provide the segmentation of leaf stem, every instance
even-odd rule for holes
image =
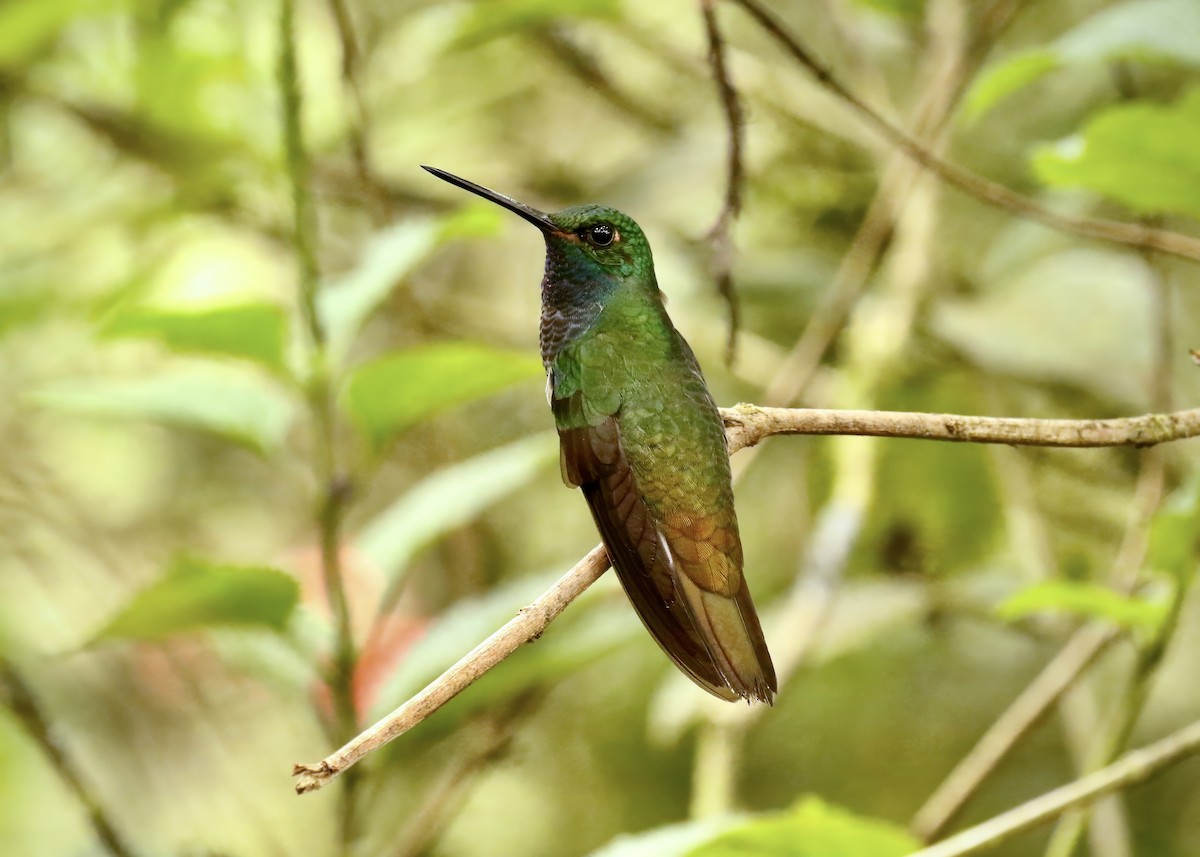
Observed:
[[[352,490],[351,480],[339,470],[336,442],[337,418],[327,348],[327,337],[317,306],[320,276],[317,258],[318,224],[310,189],[310,160],[303,136],[303,101],[296,53],[294,0],[281,0],[279,23],[279,54],[278,77],[283,109],[284,150],[293,203],[292,243],[299,266],[300,308],[310,339],[310,370],[306,389],[315,435],[314,469],[321,489],[315,513],[325,593],[335,629],[334,651],[327,678],[340,740],[353,736],[358,727],[353,684],[357,658],[341,560],[341,537],[343,518]],[[356,774],[347,778],[342,794],[340,830],[342,849],[348,852],[356,834],[356,810],[359,778]]]

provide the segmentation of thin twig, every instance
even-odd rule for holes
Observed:
[[[361,56],[350,12],[345,0],[329,0],[330,9],[335,21],[341,48],[341,74],[344,87],[350,94],[356,114],[351,129],[351,145],[356,167],[365,183],[370,183],[370,164],[365,135],[367,115],[366,105],[361,89],[360,78]]]
[[[608,569],[609,561],[603,545],[598,545],[552,586],[549,590],[413,697],[337,751],[315,765],[295,764],[292,774],[298,778],[295,787],[298,794],[318,789],[365,756],[417,725],[526,642],[536,640],[553,619]]]
[[[730,454],[774,434],[843,434],[930,439],[950,441],[1077,447],[1136,445],[1146,446],[1200,435],[1200,408],[1166,415],[1150,415],[1122,419],[1086,421],[997,418],[899,412],[795,410],[740,405],[723,411]],[[608,568],[608,558],[600,544],[528,607],[408,701],[319,763],[294,765],[297,793],[314,791],[370,753],[417,725],[522,645],[538,637],[552,620]]]
[[[735,249],[731,232],[733,225],[741,211],[744,176],[743,156],[744,134],[744,113],[739,94],[733,83],[726,63],[725,44],[720,31],[715,8],[715,0],[701,0],[700,4],[708,40],[708,60],[717,88],[725,117],[728,135],[727,162],[725,194],[721,210],[707,237],[712,246],[714,274],[719,293],[727,305],[729,316],[729,331],[726,344],[725,363],[732,366],[736,356],[737,337],[740,326],[740,310],[739,299],[732,273]]]
[[[306,387],[309,407],[316,430],[314,467],[321,493],[315,513],[324,588],[335,630],[334,651],[328,680],[338,731],[343,741],[357,732],[358,722],[354,699],[353,679],[357,656],[341,564],[341,536],[344,514],[352,491],[351,481],[339,471],[336,446],[336,410],[330,381],[325,332],[316,303],[319,285],[317,217],[309,189],[310,162],[303,135],[303,105],[296,59],[294,0],[282,0],[280,12],[278,79],[283,103],[284,145],[293,200],[293,245],[300,267],[300,307],[310,338],[310,375]],[[341,820],[341,847],[348,852],[355,835],[358,774],[348,777],[342,795]]]
[[[905,206],[915,184],[913,172],[920,167],[898,153],[884,165],[878,187],[838,268],[831,287],[826,290],[796,343],[774,374],[764,393],[766,404],[785,407],[798,404],[813,378],[818,365],[844,327],[892,233],[895,219]],[[915,138],[932,151],[939,152],[944,148],[949,124],[972,72],[987,54],[991,45],[1004,31],[1023,7],[1026,0],[997,0],[984,15],[980,28],[967,53],[954,67],[955,74],[945,87],[926,87],[912,114],[911,125]]]
[[[1033,199],[940,158],[883,116],[844,85],[831,69],[822,63],[774,17],[755,0],[731,0],[749,13],[800,64],[826,89],[856,111],[886,140],[923,167],[958,189],[983,202],[1065,232],[1133,247],[1148,248],[1195,261],[1200,261],[1200,239],[1177,232],[1149,227],[1141,224],[1069,215],[1048,209]]]
[[[1147,699],[1163,653],[1175,633],[1185,588],[1178,582],[1171,594],[1167,616],[1154,638],[1139,647],[1132,673],[1105,728],[1087,751],[1083,768],[1084,774],[1107,764],[1124,750]],[[1149,545],[1149,532],[1155,515],[1161,506],[1166,486],[1166,461],[1162,449],[1151,449],[1142,453],[1136,493],[1136,507],[1114,564],[1113,579],[1118,590],[1132,593],[1141,578]],[[1170,279],[1160,256],[1143,251],[1146,261],[1155,271],[1153,300],[1154,312],[1152,336],[1156,344],[1155,359],[1149,382],[1152,408],[1169,410],[1173,400],[1170,380],[1173,352]],[[1105,820],[1102,811],[1123,821],[1123,807],[1113,799],[1107,805],[1102,803],[1090,811],[1076,811],[1063,816],[1056,827],[1046,851],[1047,857],[1071,857],[1087,830],[1098,857],[1101,853],[1130,854],[1128,826],[1122,825],[1124,835],[1117,844],[1111,831],[1100,829]]]
[[[1072,636],[1058,653],[992,725],[915,815],[911,828],[916,837],[927,842],[937,839],[1013,747],[1043,719],[1053,705],[1100,654],[1119,635],[1112,629],[1095,625],[1086,627]]]
[[[42,711],[35,697],[22,678],[7,660],[0,658],[0,691],[7,706],[30,738],[42,751],[63,782],[85,809],[88,821],[96,837],[113,857],[133,857],[135,852],[118,833],[95,792],[86,782],[74,762],[54,736],[50,723]]]
[[[369,141],[371,115],[368,103],[363,91],[362,78],[363,53],[355,31],[353,18],[346,0],[327,0],[335,23],[341,50],[340,69],[343,87],[348,95],[351,108],[348,134],[352,159],[358,182],[365,191],[375,210],[375,215],[380,218],[386,217],[391,207],[386,188],[382,186],[373,169]]]
[[[389,846],[390,857],[417,857],[428,852],[448,821],[464,802],[465,794],[479,773],[508,752],[520,723],[532,709],[539,693],[527,690],[497,711],[489,711],[481,718],[477,729],[469,736],[461,750],[443,770],[423,802],[418,806]]]
[[[622,89],[605,70],[598,59],[575,38],[567,28],[559,26],[533,28],[529,33],[530,37],[570,74],[576,77],[587,90],[600,96],[617,110],[651,130],[661,133],[673,131],[679,122],[659,104],[651,106],[642,103]]]
[[[913,853],[908,857],[964,857],[992,847],[1013,836],[1053,819],[1071,808],[1087,804],[1105,795],[1146,780],[1166,767],[1200,752],[1200,721],[1196,721],[1151,745],[1128,753],[1118,761],[1098,771],[1040,796],[1022,805],[951,837],[937,844]]]
[[[293,203],[292,241],[299,265],[302,306],[304,318],[314,345],[322,344],[325,338],[316,304],[319,276],[316,254],[316,216],[309,188],[310,163],[304,141],[302,122],[302,97],[299,84],[295,43],[294,0],[281,0],[279,40],[278,79],[283,102],[284,150]]]

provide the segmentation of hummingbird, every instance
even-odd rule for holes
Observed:
[[[674,663],[700,687],[723,700],[773,701],[778,682],[743,572],[743,554],[735,511],[727,444],[722,420],[692,350],[669,319],[656,278],[650,246],[642,230],[630,217],[608,206],[584,205],[549,214],[442,170],[425,165],[427,172],[517,214],[543,232],[546,246],[545,274],[541,284],[540,350],[547,377],[547,392],[559,436],[561,472],[567,486],[581,489],[622,586],[644,625]]]

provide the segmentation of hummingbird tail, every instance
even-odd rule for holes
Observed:
[[[622,448],[618,422],[611,417],[597,426],[560,430],[563,473],[567,482],[581,487],[623,588],[647,629],[674,663],[699,686],[725,701],[756,700],[771,704],[776,688],[775,674],[753,603],[741,572],[741,552],[735,526],[721,531],[687,515],[673,522],[655,519]],[[717,548],[704,539],[716,539]]]
[[[701,589],[686,574],[676,576],[676,583],[684,598],[700,636],[706,643],[714,663],[727,686],[742,698],[772,704],[777,685],[773,664],[769,655],[756,611],[744,580],[736,595],[732,597]]]

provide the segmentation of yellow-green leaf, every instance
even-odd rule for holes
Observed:
[[[1170,576],[1181,586],[1186,586],[1194,575],[1198,560],[1198,545],[1200,533],[1200,479],[1193,479],[1175,492],[1153,517],[1150,529],[1146,564],[1150,571],[1164,573]]]
[[[805,796],[792,810],[759,816],[719,834],[711,841],[689,852],[687,857],[901,857],[919,849],[919,843],[901,827],[883,820],[856,815],[839,807],[828,804],[814,796]]]
[[[385,571],[393,587],[402,579],[413,557],[438,538],[471,520],[493,503],[524,485],[543,467],[557,459],[558,442],[553,431],[523,439],[438,470],[419,482],[364,526],[355,541],[359,549],[375,566]]]
[[[1004,98],[1055,70],[1066,66],[1103,63],[1118,60],[1142,61],[1200,67],[1200,4],[1192,0],[1130,0],[1101,9],[1048,45],[1017,52],[990,66],[977,76],[965,98],[966,112],[969,117],[977,117]]]
[[[345,405],[351,417],[377,449],[404,430],[432,415],[453,406],[490,395],[518,381],[534,378],[542,373],[541,363],[534,354],[497,349],[474,343],[460,342],[427,345],[389,354],[360,367],[351,375],[346,388]]]
[[[1100,113],[1087,126],[1081,138],[1071,138],[1058,144],[1041,148],[1035,155],[1034,164],[1038,176],[1046,183],[1059,186],[1083,187],[1104,194],[1143,214],[1185,214],[1200,218],[1200,150],[1194,142],[1200,138],[1200,88],[1196,88],[1172,106],[1138,102],[1116,106]]]
[[[140,337],[156,339],[175,351],[239,358],[259,363],[274,371],[283,371],[287,331],[287,320],[282,309],[274,304],[258,303],[194,310],[155,308],[140,308],[124,311],[107,322],[100,332],[107,337]]]
[[[213,627],[261,627],[279,631],[285,628],[299,597],[298,584],[294,578],[278,570],[264,567],[222,565],[195,558],[181,557],[174,561],[160,580],[138,594],[96,635],[96,641],[129,640],[157,640],[180,633]]]
[[[1012,595],[997,608],[998,615],[1005,620],[1016,620],[1040,613],[1056,613],[1108,621],[1122,628],[1143,631],[1152,631],[1158,627],[1165,615],[1167,606],[1164,602],[1141,597],[1123,595],[1111,589],[1092,582],[1065,580],[1054,580],[1034,584]]]
[[[105,417],[141,419],[213,434],[263,453],[272,452],[282,447],[299,407],[280,387],[259,376],[229,367],[191,367],[143,378],[119,379],[72,379],[45,386],[30,395],[30,400],[41,407]]]

